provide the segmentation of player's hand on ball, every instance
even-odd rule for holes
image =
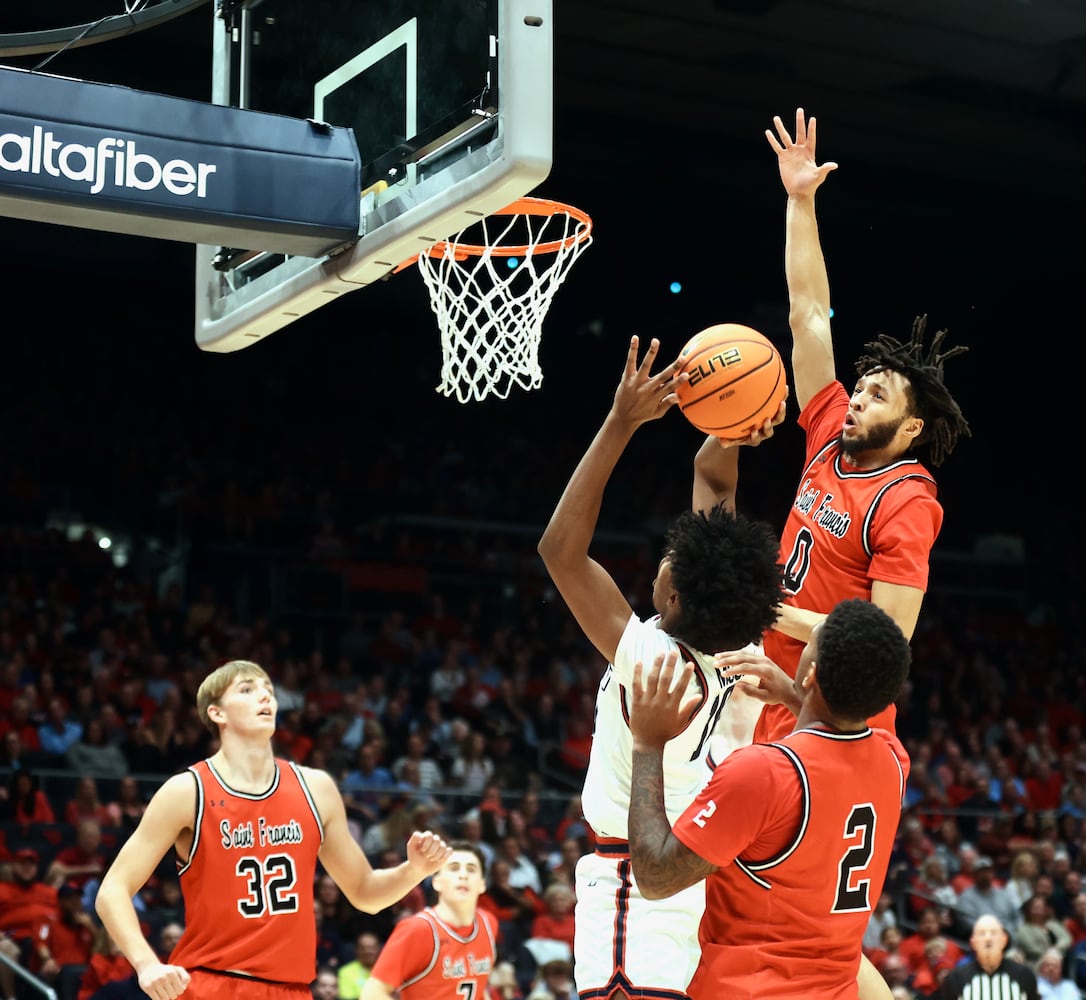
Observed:
[[[677,649],[657,655],[651,667],[646,670],[640,661],[634,664],[630,721],[630,727],[636,747],[659,749],[684,728],[697,701],[697,695],[688,695],[689,685],[694,669],[693,662],[681,662]]]
[[[736,446],[747,446],[756,447],[774,436],[775,428],[783,422],[787,413],[787,400],[788,396],[787,391],[785,397],[781,402],[775,415],[767,418],[759,425],[754,427],[746,438],[736,439],[730,439],[718,438],[722,447],[726,448]]]
[[[414,831],[407,842],[407,861],[416,871],[421,872],[420,879],[440,870],[452,854],[452,850],[440,836],[429,831]]]
[[[142,968],[138,975],[138,986],[153,1000],[174,1000],[184,992],[188,986],[191,978],[187,970],[180,966],[155,963]]]

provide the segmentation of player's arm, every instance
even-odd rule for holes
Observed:
[[[413,832],[407,843],[407,860],[393,868],[373,869],[364,853],[349,832],[345,809],[339,792],[332,778],[324,771],[307,768],[300,768],[320,815],[325,836],[319,854],[320,862],[353,906],[365,912],[374,914],[397,902],[425,878],[439,870],[451,854],[451,850],[442,838],[430,832]]]
[[[857,976],[858,994],[859,1000],[893,1000],[893,994],[888,984],[866,955],[861,955],[860,965]]]
[[[665,656],[659,653],[648,672],[639,661],[634,667],[630,719],[630,727],[633,738],[631,792],[629,811],[629,842],[632,868],[641,894],[648,899],[666,898],[704,879],[717,868],[675,838],[665,811],[663,776],[663,749],[668,740],[681,730],[691,711],[692,701],[685,697],[694,667],[689,661],[677,669],[678,653],[673,650]]]
[[[695,456],[692,501],[692,509],[697,512],[706,512],[722,503],[727,511],[734,513],[738,479],[738,446],[743,445],[756,446],[774,435],[774,428],[783,421],[786,415],[786,402],[782,401],[777,414],[767,420],[745,440],[727,441],[708,434]]]
[[[395,993],[395,988],[389,984],[377,979],[372,973],[363,985],[359,1000],[391,1000]]]
[[[132,900],[148,880],[162,859],[185,831],[193,829],[195,821],[196,791],[193,775],[183,772],[168,779],[152,797],[136,829],[123,845],[104,876],[95,900],[95,909],[103,925],[136,972],[141,989],[155,1000],[172,1000],[183,992],[189,981],[189,974],[184,968],[163,964],[144,936]]]
[[[777,155],[781,179],[787,193],[785,267],[789,298],[789,322],[793,337],[793,384],[801,412],[815,393],[836,378],[830,323],[830,297],[828,277],[815,215],[815,193],[828,174],[837,167],[836,163],[816,164],[816,120],[805,121],[803,109],[796,109],[796,138],[791,137],[779,117],[773,119],[776,132],[766,130],[767,139]]]
[[[649,374],[659,349],[659,342],[653,338],[643,360],[638,364],[639,339],[632,336],[624,371],[607,417],[571,477],[538,544],[539,553],[554,584],[589,640],[610,663],[633,611],[623,592],[603,567],[589,556],[589,548],[597,524],[605,488],[619,459],[637,428],[644,422],[658,418],[675,403],[674,384],[675,362],[653,375]]]
[[[907,639],[911,639],[918,620],[925,592],[920,588],[875,580],[872,584],[871,601],[887,613],[899,626]],[[827,615],[782,604],[778,610],[778,618],[774,626],[778,631],[806,643],[814,626],[824,619]]]

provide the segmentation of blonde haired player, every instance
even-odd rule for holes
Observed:
[[[219,735],[221,747],[214,755],[169,778],[153,796],[139,824],[104,877],[95,905],[101,920],[136,971],[140,987],[152,1000],[254,998],[261,1000],[302,1000],[315,976],[316,936],[313,888],[317,859],[355,907],[374,914],[397,900],[444,864],[451,851],[441,838],[430,832],[414,832],[407,844],[407,860],[395,868],[374,870],[348,831],[344,807],[336,785],[327,773],[274,758],[271,747],[277,708],[272,680],[258,664],[237,659],[220,667],[203,680],[196,697],[200,718]],[[142,934],[132,900],[170,849],[175,849],[186,914],[186,932],[166,963],[161,960]]]

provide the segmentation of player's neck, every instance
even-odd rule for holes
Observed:
[[[460,928],[469,926],[474,923],[476,910],[474,902],[459,906],[453,906],[447,900],[439,899],[433,908],[439,918],[451,926]]]
[[[229,733],[224,733],[221,749],[209,760],[229,786],[240,791],[255,793],[266,791],[270,787],[275,775],[275,763],[270,744],[266,739],[252,744]]]
[[[889,449],[875,449],[863,451],[847,453],[842,450],[840,456],[843,463],[847,466],[865,471],[886,467],[904,458],[906,453]]]

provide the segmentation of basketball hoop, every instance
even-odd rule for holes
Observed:
[[[553,298],[575,260],[591,243],[592,220],[584,211],[552,200],[525,197],[469,226],[447,240],[437,242],[416,259],[426,285],[441,334],[443,361],[439,394],[454,396],[462,403],[492,395],[505,399],[514,384],[528,390],[540,387],[543,375],[537,360],[542,324]]]

